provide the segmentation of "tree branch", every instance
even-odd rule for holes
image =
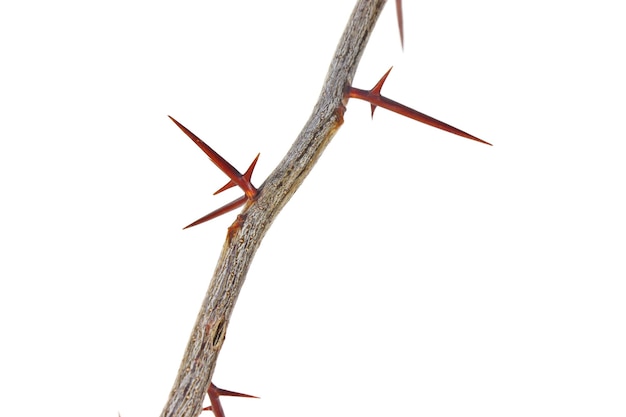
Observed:
[[[201,413],[203,400],[210,384],[218,355],[222,346],[233,309],[256,251],[272,222],[303,181],[332,138],[343,122],[345,88],[350,85],[365,47],[386,0],[358,0],[334,55],[319,98],[308,121],[287,154],[260,188],[255,199],[247,203],[242,212],[230,228],[212,279],[195,324],[171,393],[160,417],[195,417]]]

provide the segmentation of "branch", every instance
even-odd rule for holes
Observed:
[[[201,413],[203,400],[210,386],[217,358],[223,343],[233,309],[256,251],[272,222],[303,181],[343,122],[345,88],[350,85],[365,47],[386,0],[358,0],[337,48],[319,98],[308,121],[287,154],[259,189],[253,199],[247,199],[242,212],[230,228],[212,279],[195,324],[171,393],[160,417],[195,417]]]

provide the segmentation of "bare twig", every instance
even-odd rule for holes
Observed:
[[[319,98],[308,121],[287,154],[260,188],[253,199],[246,199],[243,211],[231,226],[207,293],[201,307],[172,390],[161,417],[194,417],[201,413],[203,400],[209,388],[218,355],[222,346],[232,312],[255,253],[272,222],[303,181],[342,123],[345,109],[344,98],[346,86],[350,85],[367,42],[386,0],[358,0],[337,48]]]

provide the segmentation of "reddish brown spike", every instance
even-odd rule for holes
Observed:
[[[367,91],[352,87],[348,87],[346,95],[350,98],[355,98],[367,101],[374,107],[379,106],[404,116],[448,132],[476,141],[492,146],[490,143],[439,120],[385,97],[380,94],[380,89],[390,70],[381,79],[372,90]]]
[[[258,160],[260,156],[259,152],[257,155],[246,171],[243,175],[243,177],[247,182],[251,183],[251,177],[256,165]]]
[[[388,76],[393,67],[391,67],[383,76],[378,82],[369,92],[370,94],[381,95],[381,91],[382,87]],[[371,104],[371,116],[373,119],[374,112],[377,106],[375,104]]]
[[[254,398],[258,398],[258,397],[246,394],[221,389],[217,387],[211,382],[209,387],[207,391],[211,405],[202,409],[208,411],[213,411],[215,417],[225,417],[224,411],[219,396],[230,396],[239,397]]]
[[[236,184],[233,183],[231,179],[229,182],[219,189],[213,193],[213,195],[217,195],[218,194],[235,186]]]
[[[184,227],[183,230],[203,223],[213,219],[231,211],[244,205],[248,199],[245,195],[217,209]]]
[[[172,117],[168,116],[185,134],[195,142],[218,168],[228,176],[233,183],[241,188],[248,198],[253,198],[256,196],[257,192],[256,188],[248,181],[244,177],[241,173],[215,151],[208,145],[187,128]]]
[[[259,397],[247,394],[231,391],[223,389],[220,388],[211,383],[212,386],[218,396],[226,396],[239,397],[252,398],[256,398],[258,399]],[[211,390],[211,387],[208,389]]]
[[[251,178],[252,174],[257,162],[260,155],[260,152],[255,158],[247,170],[242,176],[247,182],[251,183]],[[237,185],[231,180],[225,185],[214,193],[214,195],[216,195],[220,193]]]
[[[396,6],[397,18],[400,35],[400,37],[402,49],[404,48],[404,38],[403,21],[402,0],[396,0]]]

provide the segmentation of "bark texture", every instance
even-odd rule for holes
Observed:
[[[306,177],[342,123],[345,109],[344,93],[346,86],[351,84],[361,56],[386,0],[358,0],[338,45],[318,100],[307,123],[286,155],[260,188],[256,200],[246,205],[230,228],[207,293],[201,307],[172,390],[160,417],[195,417],[201,413],[203,401],[211,380],[218,356],[223,343],[233,309],[256,251],[272,222]]]

